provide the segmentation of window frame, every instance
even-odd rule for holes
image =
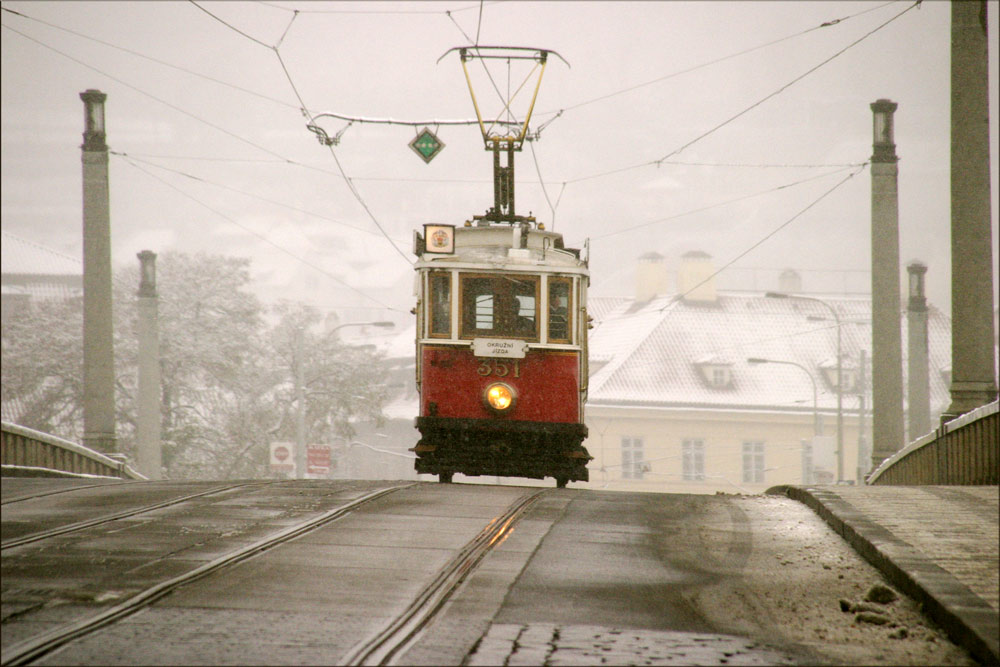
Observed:
[[[765,483],[766,463],[766,454],[765,443],[761,440],[744,440],[742,444],[742,483],[761,484]]]
[[[622,479],[644,480],[644,474],[643,465],[645,462],[645,455],[644,438],[641,436],[631,436],[623,435],[621,437]],[[639,459],[634,456],[637,451],[639,455]],[[626,453],[628,453],[628,461],[626,464]]]
[[[705,446],[704,439],[700,438],[685,438],[682,442],[682,479],[685,481],[703,481],[705,478]]]
[[[428,338],[450,339],[452,336],[452,311],[453,291],[452,271],[442,270],[432,270],[427,272],[427,292],[426,329]],[[434,333],[434,312],[435,305],[433,283],[435,277],[442,277],[446,280],[449,292],[446,313],[447,324],[445,333]]]
[[[574,287],[575,282],[574,278],[568,276],[548,275],[546,282],[546,343],[572,345],[574,337],[574,317],[577,296]],[[553,308],[551,291],[554,284],[566,284],[566,337],[552,337],[552,322]]]
[[[458,277],[459,285],[458,320],[458,338],[462,340],[471,340],[477,338],[496,338],[524,340],[528,342],[538,343],[541,339],[541,321],[539,316],[541,311],[541,275],[536,273],[498,273],[460,272]],[[474,317],[475,313],[473,308],[473,320],[471,330],[467,330],[465,313],[467,300],[467,281],[472,279],[485,279],[494,280],[503,279],[516,280],[533,283],[534,313],[535,333],[531,336],[523,336],[508,334],[494,333],[492,328],[489,333],[475,330]]]

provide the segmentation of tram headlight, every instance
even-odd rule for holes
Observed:
[[[498,413],[503,413],[512,409],[516,400],[516,394],[513,388],[503,383],[493,383],[486,388],[484,395],[484,399],[487,406]]]

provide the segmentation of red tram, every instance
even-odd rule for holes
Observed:
[[[587,434],[583,413],[587,389],[587,263],[578,250],[565,248],[560,234],[546,231],[529,216],[508,223],[479,218],[462,226],[425,225],[425,234],[415,236],[418,303],[415,310],[417,317],[416,366],[421,408],[415,423],[421,434],[415,466],[418,473],[437,474],[442,482],[450,482],[454,473],[538,478],[553,477],[561,488],[569,481],[587,481],[589,454],[582,444]]]

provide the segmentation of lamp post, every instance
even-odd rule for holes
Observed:
[[[303,361],[304,353],[304,328],[300,326],[296,329],[295,338],[295,370],[294,374],[297,409],[296,414],[296,475],[297,479],[304,479],[306,472],[307,460],[305,440],[305,424],[304,365]],[[382,328],[391,328],[396,325],[390,321],[375,321],[373,322],[353,322],[341,324],[331,329],[327,335],[331,335],[342,328],[353,326],[372,326]]]
[[[812,384],[813,392],[814,435],[822,435],[822,426],[819,418],[818,407],[818,391],[815,379],[806,367],[796,362],[790,361],[751,357],[747,359],[747,363],[754,365],[765,364],[779,364],[795,366],[803,371],[809,378]]]
[[[842,338],[842,329],[840,317],[832,305],[823,300],[813,297],[789,294],[778,292],[766,292],[765,297],[770,298],[793,299],[804,300],[819,303],[828,309],[836,322],[837,338],[836,369],[837,423],[837,483],[843,481],[844,475],[843,430],[843,413]]]

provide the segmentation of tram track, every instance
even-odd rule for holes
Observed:
[[[204,491],[179,497],[156,503],[69,524],[7,540],[0,543],[0,551],[20,546],[93,527],[146,513],[179,504],[202,497],[249,486],[263,486],[275,482],[245,482],[245,483],[221,485]]]
[[[144,482],[137,481],[126,481],[110,483],[92,484],[83,485],[37,493],[28,494],[7,499],[0,501],[0,506],[16,503],[28,501],[49,496],[96,488],[129,484],[139,484]]]
[[[4,647],[0,656],[0,666],[26,665],[71,642],[112,624],[149,606],[181,587],[196,581],[225,568],[238,564],[276,547],[297,539],[347,515],[364,505],[389,494],[412,485],[408,484],[378,489],[310,519],[284,529],[235,551],[213,560],[188,572],[157,584],[98,614],[59,627],[8,647]]]
[[[423,629],[427,627],[468,577],[478,566],[490,551],[504,541],[511,533],[515,525],[547,490],[543,489],[521,497],[509,506],[504,513],[494,518],[443,567],[434,576],[402,613],[385,625],[378,633],[357,645],[340,660],[339,665],[388,665],[414,643]]]

